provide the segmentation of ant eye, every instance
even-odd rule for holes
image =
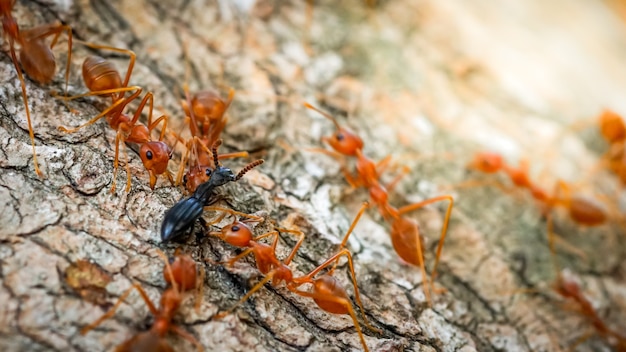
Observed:
[[[210,176],[212,172],[213,171],[209,168],[208,167],[205,171],[206,176]]]
[[[337,133],[335,136],[335,138],[339,141],[345,140],[343,139],[345,138],[344,135],[342,133]]]
[[[234,226],[232,226],[231,229],[233,232],[238,232],[240,229],[240,227],[236,225]]]
[[[173,257],[169,257],[168,260],[170,265],[174,263],[175,262],[175,258]]]
[[[149,149],[146,153],[146,157],[148,160],[152,160],[153,156],[153,154]]]
[[[186,173],[183,177],[183,183],[186,184],[188,179],[187,180],[187,176]]]

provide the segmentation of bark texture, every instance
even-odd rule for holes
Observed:
[[[419,270],[402,263],[390,245],[388,225],[372,210],[360,222],[350,243],[367,318],[382,332],[364,331],[369,348],[376,351],[565,351],[594,329],[549,288],[554,276],[547,245],[545,221],[528,195],[490,187],[452,188],[466,179],[483,177],[464,171],[474,152],[487,149],[500,152],[511,162],[527,157],[533,173],[547,189],[559,179],[581,182],[584,191],[603,195],[608,204],[620,204],[614,178],[601,172],[590,173],[605,148],[595,128],[567,129],[574,121],[591,118],[607,107],[626,114],[626,29],[616,13],[600,2],[542,1],[381,1],[370,9],[363,1],[325,1],[316,5],[309,29],[305,2],[172,0],[17,1],[13,13],[23,29],[60,20],[72,26],[76,39],[134,50],[138,57],[131,81],[154,93],[156,105],[171,116],[170,126],[177,132],[184,118],[178,102],[186,76],[192,91],[214,87],[239,91],[230,110],[223,151],[248,150],[268,162],[224,191],[225,203],[242,212],[260,212],[286,226],[300,226],[307,238],[292,267],[299,273],[308,272],[331,254],[368,193],[349,190],[336,160],[304,149],[321,146],[320,137],[334,131],[331,122],[301,107],[302,100],[326,108],[365,139],[365,153],[378,160],[389,154],[412,170],[390,200],[398,206],[451,192],[457,199],[436,283],[447,290],[427,306]],[[58,73],[51,85],[42,86],[26,80],[39,160],[46,179],[35,176],[19,80],[6,49],[0,59],[0,351],[105,351],[152,325],[152,316],[138,294],[132,294],[114,317],[83,337],[78,330],[101,316],[134,281],[139,282],[156,303],[165,287],[157,247],[171,254],[178,246],[202,263],[208,273],[199,313],[188,298],[175,321],[197,338],[207,350],[304,351],[357,350],[362,348],[350,317],[324,313],[311,301],[279,288],[266,287],[230,316],[216,321],[211,316],[233,304],[261,278],[251,258],[228,268],[203,263],[202,259],[223,260],[238,253],[218,239],[204,236],[200,225],[183,244],[160,245],[159,229],[164,211],[183,196],[182,191],[161,180],[153,192],[148,186],[148,177],[136,153],[129,151],[132,191],[125,193],[125,168],[120,168],[117,193],[110,194],[115,136],[103,120],[68,136],[56,128],[83,123],[103,109],[102,100],[89,98],[72,101],[73,114],[51,93],[63,91],[64,41],[57,47]],[[585,256],[560,249],[558,259],[581,282],[587,296],[612,328],[626,331],[626,278],[624,231],[617,221],[592,229],[583,229],[558,212],[555,229]],[[426,241],[428,269],[432,267],[445,207],[441,203],[416,212]],[[92,51],[75,44],[69,89],[71,95],[85,92],[79,66]],[[594,334],[575,347],[580,351],[608,351],[612,347]],[[123,55],[98,51],[124,71],[128,61]],[[170,335],[175,350],[193,350],[188,342]],[[350,288],[345,264],[337,275]],[[294,242],[287,237],[281,241],[281,254]],[[236,171],[245,161],[225,161]],[[188,47],[188,66],[182,48]]]

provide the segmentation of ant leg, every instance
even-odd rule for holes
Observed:
[[[248,152],[244,151],[242,152],[237,152],[231,153],[219,154],[217,158],[219,160],[231,158],[243,157],[247,157],[249,156]],[[211,150],[205,144],[200,138],[194,136],[194,140],[198,146],[203,149],[203,151],[207,153],[212,155],[213,154]]]
[[[435,282],[434,281],[436,277],[436,271],[440,258],[446,235],[452,210],[454,203],[454,198],[450,195],[445,195],[432,198],[413,204],[402,207],[398,210],[398,216],[406,213],[423,207],[429,204],[447,200],[449,203],[446,211],[439,242],[437,247],[435,263],[432,270],[431,275],[431,281]],[[421,243],[418,244],[418,248],[421,248]],[[419,243],[420,239],[418,237],[417,240]]]
[[[236,211],[230,209],[217,206],[206,206],[205,205],[204,210],[215,211],[220,211],[234,216],[238,215],[244,217],[249,221],[255,222],[259,222],[263,221],[263,218],[259,216],[249,214]],[[223,216],[219,221],[215,222],[210,222],[207,224],[211,225],[217,223],[223,219]],[[225,214],[224,217],[226,216]]]
[[[112,308],[103,315],[93,323],[81,329],[80,334],[84,335],[101,324],[101,323],[110,318],[114,315],[116,310],[117,310],[132,291],[134,289],[138,290],[138,291],[147,305],[152,314],[156,316],[159,312],[141,286],[137,283],[133,283],[133,285],[122,294]]]
[[[404,166],[399,174],[391,181],[385,186],[388,192],[392,192],[393,190],[401,180],[403,178],[408,174],[410,173],[410,169],[408,167]]]
[[[205,262],[208,262],[214,265],[225,265],[229,267],[233,267],[234,263],[240,260],[248,255],[253,252],[253,249],[249,248],[248,248],[241,253],[234,257],[226,261],[222,261],[216,262],[209,259],[205,259]]]
[[[340,248],[344,248],[346,245],[349,238],[349,237],[356,226],[356,225],[360,219],[360,218],[364,212],[369,206],[369,202],[365,201],[362,205],[360,209],[354,219],[351,225],[345,235],[340,245]]]
[[[148,126],[150,126],[152,122],[153,106],[153,95],[151,92],[147,92],[146,94],[139,104],[133,117],[129,123],[130,126],[134,126],[137,122],[142,113],[145,106],[148,102],[149,100],[149,104],[148,106],[149,110],[148,117]]]
[[[199,274],[197,279],[196,280],[196,288],[195,301],[194,308],[197,314],[200,310],[204,291],[204,282],[206,275],[205,269],[202,265],[200,268],[200,274]]]
[[[293,247],[290,253],[287,258],[282,262],[286,265],[288,265],[292,261],[304,240],[305,239],[305,235],[302,231],[289,229],[277,228],[276,230],[278,231],[277,236],[278,239],[278,233],[280,233],[284,232],[295,236],[298,238],[296,243]],[[275,252],[276,245],[273,246]]]
[[[243,151],[241,152],[237,152],[221,154],[218,157],[219,160],[233,158],[237,158],[242,157],[240,158],[245,158],[249,157],[249,153],[247,151]]]
[[[97,91],[92,91],[85,93],[72,96],[57,97],[57,99],[61,99],[67,101],[74,100],[79,98],[91,96],[95,96],[108,95],[116,93],[124,93],[132,91],[134,95],[134,93],[138,91],[142,91],[142,88],[138,86],[132,86],[128,87],[122,87],[116,88]],[[120,98],[118,99],[114,99],[114,101],[124,101],[125,99]]]
[[[267,274],[264,278],[251,289],[249,290],[247,294],[243,297],[235,304],[230,308],[228,310],[218,313],[213,317],[216,319],[221,319],[232,312],[232,311],[245,302],[256,292],[267,283],[271,281],[276,271],[272,271]]]
[[[9,41],[10,45],[10,54],[19,79],[21,84],[22,95],[24,103],[26,113],[27,121],[29,132],[29,136],[31,140],[32,149],[33,153],[33,158],[34,168],[37,175],[41,178],[43,178],[43,174],[39,168],[38,164],[36,151],[35,147],[35,143],[34,132],[32,126],[30,112],[28,105],[28,101],[25,82],[24,78],[22,74],[21,69],[18,64],[18,61],[15,53],[14,42],[11,37]]]
[[[129,194],[131,187],[131,179],[130,164],[128,156],[128,153],[126,148],[124,148],[123,151],[124,155],[126,172],[127,176],[127,182],[125,190],[127,194],[128,192]],[[124,140],[124,144],[125,146],[125,142]]]
[[[343,306],[351,317],[356,330],[358,334],[363,347],[364,351],[368,352],[369,350],[366,343],[361,329],[357,319],[356,314],[352,305],[347,299],[327,294],[315,292],[310,292],[291,288],[290,290],[294,293],[301,296],[306,297],[313,299],[317,301],[330,302],[340,304]],[[378,329],[374,329],[374,331],[381,331]],[[368,323],[368,327],[370,327]]]
[[[202,352],[203,351],[203,347],[202,346],[193,335],[192,335],[178,326],[174,325],[170,325],[170,330],[184,339],[193,344],[196,348],[198,352]]]
[[[137,87],[138,90],[126,99],[120,99],[116,101],[110,106],[99,114],[87,122],[83,124],[73,128],[68,128],[64,126],[59,126],[58,129],[59,130],[66,133],[74,133],[80,129],[95,123],[100,119],[106,116],[111,111],[119,106],[124,106],[132,100],[142,92],[141,88]]]
[[[120,142],[122,139],[121,133],[119,131],[116,135],[115,146],[114,167],[114,171],[113,175],[111,191],[112,194],[115,193],[116,185],[116,181],[118,168],[119,158],[119,148]]]

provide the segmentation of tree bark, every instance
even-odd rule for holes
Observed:
[[[600,2],[542,1],[382,1],[371,7],[359,0],[316,4],[309,28],[305,3],[300,1],[77,1],[18,1],[12,12],[22,29],[60,20],[72,26],[75,39],[132,50],[138,55],[131,82],[153,92],[159,112],[170,115],[169,129],[180,132],[185,115],[179,105],[184,82],[194,91],[213,87],[225,93],[232,86],[237,92],[223,137],[226,151],[246,150],[267,162],[224,190],[222,204],[243,212],[262,214],[285,227],[299,227],[307,237],[292,266],[297,275],[308,272],[332,255],[368,193],[349,189],[337,160],[306,148],[323,146],[320,137],[333,133],[333,123],[301,106],[304,101],[324,108],[364,138],[366,154],[377,160],[393,155],[393,165],[406,165],[411,171],[392,194],[391,203],[400,206],[450,192],[456,201],[435,285],[443,290],[428,306],[419,269],[403,263],[394,251],[388,236],[390,228],[373,209],[366,213],[349,241],[367,319],[382,332],[369,331],[358,316],[369,348],[374,351],[555,351],[574,347],[580,351],[611,350],[611,342],[594,333],[590,322],[550,288],[555,276],[547,243],[546,222],[536,204],[524,192],[504,192],[496,187],[454,187],[467,179],[490,179],[464,170],[475,151],[489,150],[501,153],[512,163],[527,157],[534,177],[549,190],[558,179],[582,183],[581,190],[599,195],[615,211],[619,193],[613,175],[588,171],[597,165],[605,147],[592,122],[582,129],[571,128],[573,121],[593,118],[605,107],[625,114],[626,31],[617,14]],[[192,255],[207,272],[200,311],[189,297],[181,308],[175,322],[195,336],[207,350],[314,351],[362,349],[351,317],[325,313],[311,300],[267,285],[233,313],[220,321],[212,317],[231,306],[262,278],[250,258],[229,268],[203,262],[225,260],[239,253],[198,225],[184,243],[161,245],[159,234],[163,213],[183,196],[182,190],[161,180],[152,191],[138,154],[128,149],[133,190],[124,192],[126,172],[122,162],[114,195],[110,193],[116,135],[103,120],[69,135],[56,127],[81,125],[105,107],[104,99],[90,97],[69,102],[74,113],[52,94],[64,92],[63,70],[67,57],[64,40],[56,46],[58,74],[49,86],[25,80],[43,180],[35,174],[19,80],[6,49],[0,57],[0,153],[0,303],[0,349],[6,351],[105,351],[149,327],[154,319],[139,295],[133,292],[113,317],[83,337],[78,331],[104,313],[133,282],[140,282],[156,304],[165,287],[157,247],[171,254],[177,247]],[[572,223],[564,213],[555,213],[555,230],[583,254],[559,246],[558,262],[579,281],[602,318],[614,329],[625,331],[626,297],[624,229],[617,220],[588,230]],[[432,269],[446,202],[414,212],[425,238],[427,269]],[[74,44],[69,95],[85,93],[79,69],[86,56],[97,54],[114,61],[123,74],[128,64],[127,57],[106,50],[96,51]],[[336,275],[355,299],[345,261]],[[192,350],[191,344],[171,334],[167,339],[176,350]],[[279,250],[282,259],[294,241],[285,236]],[[237,171],[246,160],[228,160],[223,163]],[[169,170],[177,172],[180,144]]]

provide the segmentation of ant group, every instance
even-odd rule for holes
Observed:
[[[217,314],[214,318],[219,319],[231,312],[246,301],[267,283],[271,284],[276,287],[283,283],[288,290],[300,296],[311,298],[324,311],[335,314],[347,314],[351,316],[364,350],[369,351],[347,292],[340,282],[332,275],[341,257],[346,257],[348,264],[355,293],[355,299],[361,311],[365,325],[373,331],[379,331],[368,323],[361,300],[358,287],[351,253],[348,249],[342,248],[337,252],[308,273],[302,276],[295,276],[289,265],[294,258],[305,237],[302,231],[277,228],[269,232],[254,237],[249,224],[262,221],[262,218],[218,207],[210,207],[211,210],[224,212],[209,224],[219,223],[227,214],[235,217],[232,223],[224,227],[218,232],[210,233],[231,245],[245,250],[236,256],[224,262],[214,263],[231,265],[252,253],[256,260],[257,269],[266,276],[251,289],[233,306],[227,310]],[[283,260],[277,259],[276,250],[280,233],[288,233],[298,238],[287,257]],[[345,244],[368,204],[364,203],[344,237]],[[258,241],[274,237],[271,245],[266,244]],[[309,292],[299,287],[310,283],[312,288]],[[327,272],[318,276],[319,272],[331,266]],[[237,220],[236,216],[242,216],[244,219]]]
[[[66,85],[65,90],[67,91],[72,49],[72,30],[70,26],[59,23],[55,23],[37,26],[27,30],[21,30],[11,12],[16,0],[0,0],[0,17],[2,18],[3,38],[8,39],[10,56],[21,84],[22,97],[24,102],[29,133],[32,147],[34,168],[39,178],[44,176],[39,168],[35,146],[35,140],[28,103],[25,80],[22,74],[19,63],[23,68],[26,75],[41,84],[47,84],[51,82],[56,72],[56,60],[52,51],[62,33],[66,31],[68,39],[68,53],[65,77]],[[46,39],[54,35],[51,45],[47,46]],[[19,61],[16,53],[16,45],[19,46]]]
[[[152,122],[153,108],[153,94],[149,92],[143,97],[135,113],[132,117],[123,112],[126,106],[140,96],[143,90],[140,86],[128,86],[136,58],[135,53],[129,50],[88,43],[80,43],[95,49],[102,49],[127,54],[130,58],[126,74],[123,83],[119,73],[111,62],[97,56],[89,56],[83,63],[83,79],[90,92],[63,99],[70,100],[88,96],[109,96],[111,100],[111,105],[99,114],[80,126],[73,128],[60,126],[59,130],[68,133],[73,133],[82,128],[93,124],[105,116],[110,127],[116,131],[114,169],[111,192],[115,193],[120,144],[129,143],[134,143],[140,146],[139,154],[143,164],[150,176],[150,188],[154,189],[159,175],[165,174],[172,184],[174,182],[172,176],[167,169],[168,163],[172,155],[172,149],[163,141],[167,127],[167,116],[163,115]],[[146,105],[148,106],[148,119],[147,126],[138,121]],[[131,176],[128,162],[126,160],[127,177],[126,192],[130,192],[131,182]],[[154,141],[151,136],[152,132],[159,124],[162,124],[159,139]],[[126,92],[132,92],[131,96],[125,97]]]
[[[168,259],[162,252],[158,251],[159,256],[163,258],[165,265],[163,273],[165,281],[170,285],[162,294],[159,308],[155,307],[145,291],[138,283],[134,283],[129,289],[122,294],[111,309],[94,322],[80,330],[83,336],[114,315],[115,312],[133,290],[137,290],[155,318],[152,328],[148,331],[137,334],[117,347],[115,351],[173,351],[165,337],[170,331],[180,336],[194,345],[198,351],[204,350],[199,342],[189,333],[177,326],[172,322],[184,298],[183,294],[193,289],[197,289],[196,307],[198,307],[200,294],[204,279],[204,270],[198,273],[195,261],[187,255],[178,254],[172,259]]]
[[[389,192],[395,188],[403,176],[409,172],[405,170],[384,186],[380,180],[382,172],[389,166],[390,156],[386,157],[377,163],[364,155],[363,150],[364,144],[362,139],[356,134],[346,128],[341,126],[334,117],[305,102],[305,107],[314,110],[332,121],[336,129],[335,133],[329,137],[322,137],[322,141],[328,144],[334,151],[323,150],[321,151],[334,157],[351,157],[356,158],[356,175],[342,167],[342,171],[349,184],[355,188],[362,187],[368,189],[371,202],[377,207],[383,219],[389,223],[391,227],[390,233],[392,244],[397,254],[406,262],[420,267],[426,298],[430,305],[430,290],[425,267],[423,238],[420,232],[418,223],[414,220],[405,216],[406,214],[430,204],[443,201],[449,201],[447,208],[437,249],[435,262],[430,277],[433,282],[436,276],[436,271],[443,247],[454,202],[453,197],[449,195],[438,196],[398,208],[392,206],[389,202]],[[347,236],[342,243],[342,247],[347,244]]]

